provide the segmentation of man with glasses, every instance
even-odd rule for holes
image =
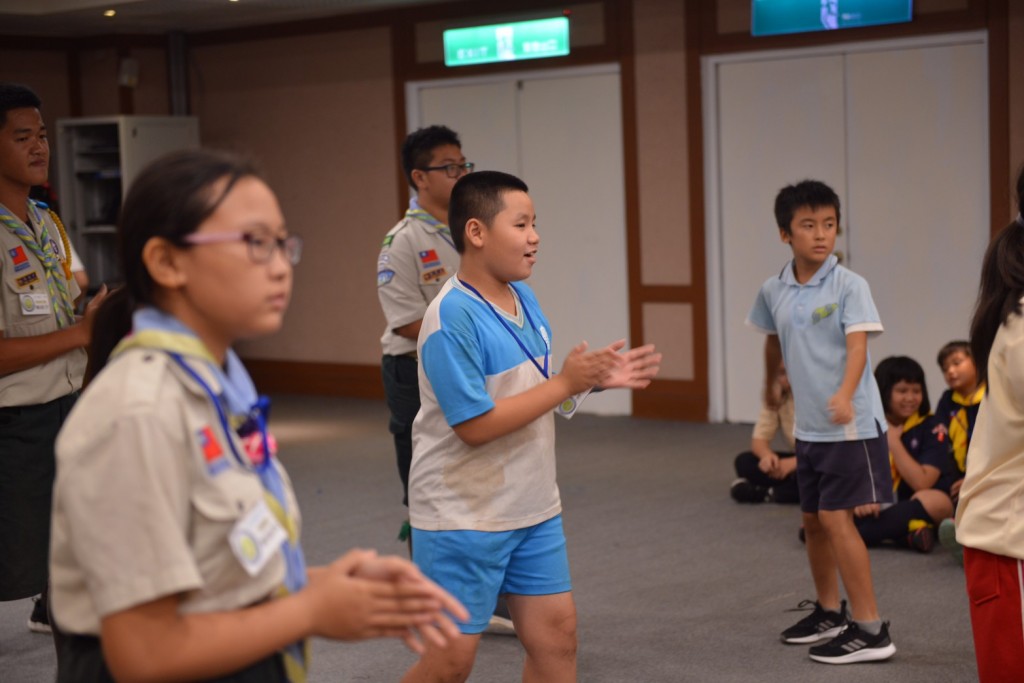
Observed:
[[[391,416],[389,428],[394,438],[399,473],[403,488],[403,504],[408,505],[408,478],[412,454],[412,423],[420,407],[416,345],[422,318],[427,307],[447,280],[456,273],[460,261],[447,226],[449,200],[452,189],[459,177],[473,170],[473,164],[466,161],[458,135],[445,126],[436,125],[417,130],[407,137],[402,147],[401,156],[404,172],[413,192],[406,215],[386,234],[378,257],[377,280],[378,295],[387,323],[381,342],[383,347],[382,376]],[[403,527],[403,537],[409,532]]]

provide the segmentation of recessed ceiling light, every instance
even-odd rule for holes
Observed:
[[[103,12],[103,16],[110,18],[110,17],[114,17],[116,14],[116,10],[112,9],[109,9]]]

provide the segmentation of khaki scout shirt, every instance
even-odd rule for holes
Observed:
[[[762,402],[761,411],[753,429],[752,438],[761,439],[771,443],[780,429],[790,449],[795,448],[795,439],[794,435],[795,421],[794,400],[791,392],[786,392],[783,398],[782,402],[777,409],[772,409]]]
[[[1024,461],[1024,318],[1014,312],[998,330],[991,347],[987,369],[988,394],[982,400],[967,456],[966,475],[960,492],[956,515],[956,540],[962,545],[1011,558],[1024,559]]]
[[[401,355],[416,351],[416,340],[397,335],[394,330],[423,318],[428,304],[434,299],[446,281],[456,274],[460,261],[459,254],[449,242],[450,237],[438,227],[434,227],[414,217],[405,217],[389,231],[383,242],[378,261],[377,287],[379,300],[388,323],[381,340],[384,355]]]
[[[252,578],[231,550],[228,537],[237,522],[264,498],[258,475],[238,464],[226,440],[236,439],[236,448],[245,453],[235,436],[225,434],[205,391],[165,352],[133,348],[114,358],[82,395],[67,420],[57,440],[57,472],[53,504],[50,569],[52,610],[61,629],[75,634],[98,635],[102,617],[169,595],[181,595],[181,613],[224,611],[248,606],[267,598],[283,581],[286,569],[280,552]],[[299,516],[290,482],[281,467],[290,511]],[[193,366],[216,393],[220,388],[201,363]],[[205,433],[214,435],[212,447],[200,437]]]
[[[21,239],[5,226],[0,224],[0,330],[6,338],[38,336],[59,330],[56,316],[49,305],[43,314],[26,314],[20,296],[28,293],[49,295],[42,264]],[[80,389],[87,361],[86,350],[79,348],[33,367],[0,376],[0,407],[37,405],[60,398]],[[61,257],[66,258],[58,229],[47,212],[40,211],[48,233]],[[72,300],[76,299],[81,291],[72,277],[67,283]],[[31,230],[37,235],[41,232],[40,226],[30,225]]]

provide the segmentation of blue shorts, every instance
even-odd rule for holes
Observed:
[[[463,634],[480,634],[488,624],[500,594],[533,595],[547,595],[567,592],[572,590],[561,514],[551,519],[531,527],[503,532],[489,532],[468,530],[438,531],[412,530],[413,559],[423,573],[457,598],[471,614],[469,620],[459,625]]]
[[[799,485],[801,510],[807,513],[852,509],[861,505],[879,503],[884,509],[894,502],[888,444],[884,431],[872,439],[832,442],[809,442],[796,440],[797,480]]]

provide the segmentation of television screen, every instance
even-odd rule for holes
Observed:
[[[912,0],[752,0],[752,35],[759,36],[807,32],[906,22],[912,21]]]
[[[443,34],[445,63],[448,67],[564,56],[569,54],[569,21],[566,16],[545,19],[447,30]]]

